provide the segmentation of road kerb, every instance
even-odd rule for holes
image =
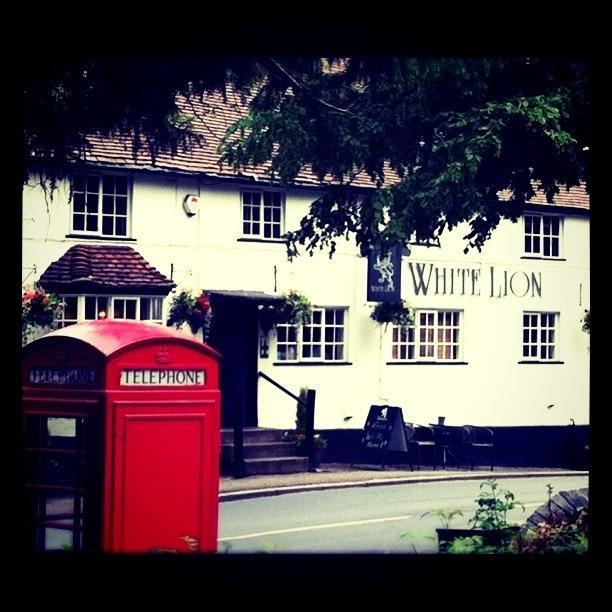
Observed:
[[[589,471],[550,471],[532,472],[501,472],[470,474],[447,474],[419,476],[380,478],[357,481],[345,481],[291,485],[279,487],[269,487],[257,489],[247,489],[235,491],[220,492],[219,497],[220,501],[232,501],[252,498],[321,490],[391,485],[402,484],[412,484],[430,482],[467,480],[485,480],[493,478],[497,479],[551,477],[588,476]]]

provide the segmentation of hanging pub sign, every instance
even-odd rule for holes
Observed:
[[[375,464],[384,468],[388,451],[407,452],[402,409],[399,407],[383,405],[371,405],[361,438],[359,453],[359,460],[354,465],[361,463],[370,465]]]
[[[395,303],[401,301],[401,268],[402,246],[398,245],[387,250],[386,254],[383,257],[379,248],[375,248],[368,254],[367,293],[367,301],[378,302],[388,302]]]

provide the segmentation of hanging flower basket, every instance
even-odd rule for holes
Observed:
[[[277,309],[279,323],[287,323],[292,325],[309,324],[312,319],[312,305],[308,298],[295,290],[291,290],[282,295],[283,302]]]
[[[184,291],[174,297],[171,303],[167,324],[169,326],[173,325],[178,329],[186,322],[194,335],[202,328],[204,340],[208,340],[212,318],[212,309],[209,298],[206,292],[202,292],[198,295],[194,295],[192,291]]]
[[[378,302],[369,317],[379,324],[384,324],[386,329],[389,323],[405,328],[414,325],[414,310],[407,301],[403,300],[396,303]]]
[[[31,288],[23,287],[22,296],[22,330],[26,330],[31,327],[45,327],[53,325],[63,310],[64,306],[63,300],[53,293],[47,293],[39,286],[36,284]]]
[[[265,307],[260,306],[260,324],[262,331],[266,334],[279,323],[293,325],[310,324],[312,317],[312,307],[311,303],[306,296],[294,290],[291,290],[281,296],[279,303]]]

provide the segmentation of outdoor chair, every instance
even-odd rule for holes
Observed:
[[[431,455],[431,461],[433,469],[436,469],[436,449],[435,432],[432,427],[419,425],[415,426],[411,424],[405,424],[404,428],[411,471],[413,470],[413,459],[416,458],[417,470],[420,470],[421,460],[421,448],[429,448]]]
[[[467,425],[462,427],[462,444],[467,453],[467,457],[472,471],[478,460],[485,452],[489,452],[489,458],[492,472],[493,470],[494,434],[490,428]]]
[[[457,427],[440,424],[435,425],[433,423],[431,426],[435,433],[436,451],[438,458],[436,461],[445,470],[451,460],[457,469],[460,466],[456,456],[457,448],[462,438],[462,430]]]

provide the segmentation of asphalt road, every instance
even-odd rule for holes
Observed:
[[[422,517],[425,512],[438,509],[448,510],[461,509],[464,516],[453,519],[451,527],[465,527],[473,514],[481,481],[446,481],[305,492],[250,499],[221,502],[220,510],[219,553],[437,553],[435,529],[442,526],[439,518],[431,515]],[[516,499],[525,505],[524,513],[519,507],[510,513],[509,520],[521,523],[540,505],[548,499],[546,484],[550,483],[556,492],[588,487],[587,476],[559,477],[500,479],[498,485],[515,493]]]

